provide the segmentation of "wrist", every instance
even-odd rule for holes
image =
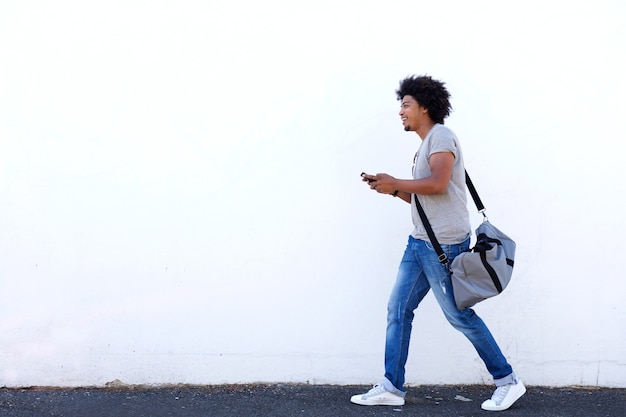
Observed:
[[[398,187],[398,181],[396,178],[393,183],[395,191],[391,194],[395,197],[397,197],[399,192]]]

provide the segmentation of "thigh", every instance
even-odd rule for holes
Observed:
[[[419,256],[416,245],[417,241],[414,238],[410,237],[398,270],[396,279],[389,301],[389,311],[397,310],[398,313],[403,314],[406,310],[411,311],[417,308],[420,302],[428,292],[430,288],[429,283],[425,274],[422,261]]]
[[[458,309],[455,302],[449,268],[439,262],[438,257],[431,243],[423,241],[420,250],[420,257],[423,261],[424,269],[426,276],[433,293],[447,318],[452,321],[457,317],[464,314],[463,311]],[[469,239],[459,244],[453,245],[440,245],[448,257],[450,263],[459,254],[468,250],[469,246]]]

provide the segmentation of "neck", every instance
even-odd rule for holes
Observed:
[[[426,137],[430,131],[435,125],[436,123],[432,121],[421,126],[420,127],[416,132],[421,139],[423,141]]]

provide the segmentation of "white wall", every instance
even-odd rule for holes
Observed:
[[[189,383],[300,382],[340,384],[376,382],[382,375],[386,301],[410,227],[409,205],[371,192],[358,180],[361,170],[407,177],[419,138],[401,130],[394,91],[399,80],[410,73],[428,73],[447,82],[455,110],[448,123],[463,141],[467,165],[488,208],[489,219],[518,240],[515,280],[503,295],[476,307],[527,384],[626,387],[625,274],[620,264],[624,225],[623,122],[626,66],[623,60],[626,8],[620,1],[514,2],[480,1],[307,2],[127,1],[98,2],[3,1],[0,10],[0,386],[62,385],[101,385],[114,379],[133,384]],[[408,384],[487,383],[491,380],[469,344],[446,323],[431,296],[417,312],[407,374]]]

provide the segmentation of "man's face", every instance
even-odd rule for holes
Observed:
[[[416,131],[422,123],[422,119],[426,110],[421,106],[418,103],[411,95],[407,95],[402,98],[401,104],[401,108],[399,113],[405,131]]]

